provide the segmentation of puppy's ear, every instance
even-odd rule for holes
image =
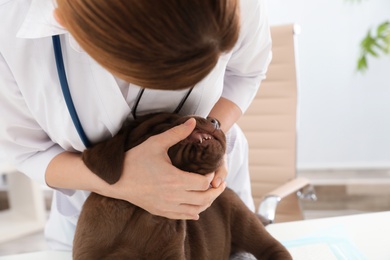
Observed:
[[[121,133],[110,139],[97,144],[83,152],[82,158],[87,167],[98,176],[105,181],[110,184],[116,183],[119,179],[121,175],[123,168],[124,157],[125,153],[124,148],[125,140],[125,134]]]

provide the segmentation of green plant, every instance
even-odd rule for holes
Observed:
[[[382,23],[374,30],[369,30],[365,38],[361,41],[360,45],[361,53],[358,60],[357,65],[357,70],[363,72],[367,70],[368,66],[367,57],[369,56],[378,57],[383,54],[388,55],[390,54],[390,20]]]

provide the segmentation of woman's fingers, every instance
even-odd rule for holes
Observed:
[[[183,172],[179,170],[182,173],[179,173],[186,184],[185,188],[188,190],[199,191],[204,191],[210,188],[210,185],[215,188],[218,188],[224,181],[228,173],[226,159],[224,159],[221,165],[215,172],[204,175],[194,174],[196,173]]]
[[[184,139],[190,135],[194,129],[196,125],[196,122],[194,118],[190,118],[184,123],[180,125],[174,127],[158,135],[153,136],[148,139],[152,139],[166,150],[167,150],[172,146]]]
[[[201,175],[196,173],[186,172],[176,169],[176,178],[180,187],[177,187],[185,191],[205,191],[209,189],[210,188],[210,184],[214,178],[215,173],[210,173],[205,175]]]
[[[187,191],[187,193],[181,201],[183,201],[179,204],[173,203],[167,203],[168,207],[159,211],[150,213],[162,216],[173,219],[188,219],[195,220],[199,219],[199,214],[207,209],[214,201],[226,188],[226,183],[224,182],[217,188],[211,188],[206,191]]]
[[[187,193],[187,197],[183,198],[183,201],[191,201],[191,202],[187,204],[194,205],[199,206],[202,208],[200,210],[202,211],[209,207],[216,198],[225,190],[226,186],[226,182],[222,182],[222,183],[219,187],[215,188],[210,188],[206,191],[188,191]],[[186,202],[182,202],[182,204],[186,204],[188,203]]]
[[[227,176],[228,172],[227,162],[227,158],[226,153],[223,160],[223,161],[220,167],[215,171],[215,175],[213,179],[210,183],[211,183],[212,187],[217,188],[215,187],[219,187],[219,185],[221,185]]]

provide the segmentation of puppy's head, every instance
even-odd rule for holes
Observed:
[[[196,119],[196,127],[192,133],[185,139],[173,146],[168,150],[168,154],[172,162],[172,164],[182,170],[202,174],[206,174],[215,171],[221,164],[226,148],[226,141],[224,133],[220,128],[220,124],[216,119],[196,117],[192,117]],[[184,122],[191,117],[185,117],[178,120],[178,124],[184,123]]]
[[[185,139],[171,147],[168,151],[172,164],[182,170],[202,174],[213,172],[220,166],[226,149],[226,141],[224,133],[219,127],[219,123],[216,119],[193,116],[182,116],[170,113],[158,113],[141,117],[136,120],[130,122],[126,122],[116,136],[111,139],[97,144],[83,152],[83,159],[85,163],[94,173],[107,182],[112,184],[118,181],[122,172],[124,156],[125,152],[143,142],[151,136],[159,134],[175,126],[182,124],[191,117],[196,119],[196,127],[192,133]]]

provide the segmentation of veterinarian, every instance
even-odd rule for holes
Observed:
[[[271,55],[271,42],[264,0],[196,0],[190,1],[168,0],[163,1],[137,0],[110,1],[106,0],[0,0],[0,121],[0,148],[17,168],[34,180],[55,190],[50,217],[45,230],[45,235],[52,249],[71,250],[74,231],[83,202],[91,191],[110,197],[126,200],[154,214],[175,219],[196,219],[225,188],[225,179],[228,186],[235,190],[248,206],[253,209],[247,165],[247,146],[245,138],[235,123],[251,102],[265,74]],[[88,170],[82,162],[80,154],[87,146],[114,136],[125,120],[158,111],[216,117],[222,124],[222,129],[228,133],[228,148],[226,164],[214,173],[202,176],[180,171],[171,165],[167,157],[167,149],[189,135],[195,126],[194,119],[150,139],[127,152],[122,177],[116,184],[110,186]],[[78,121],[82,130],[75,129]]]

